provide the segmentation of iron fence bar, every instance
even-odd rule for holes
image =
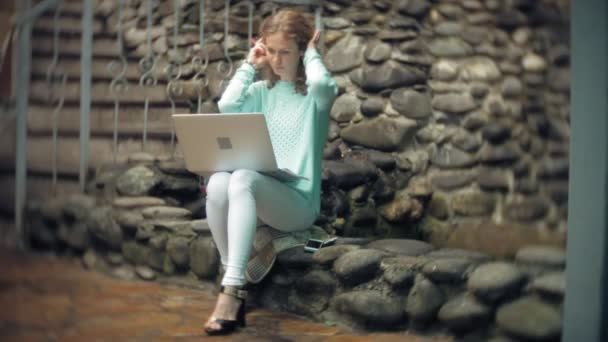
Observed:
[[[317,5],[321,5],[322,0],[272,0],[272,2],[287,4],[300,5],[312,5],[316,6]]]
[[[229,20],[230,6],[230,0],[225,0],[224,30],[224,40],[223,44],[225,61],[220,62],[217,66],[218,72],[224,76],[220,83],[220,87],[222,90],[228,81],[233,70],[233,62],[229,54],[228,49]],[[223,66],[227,64],[227,68]]]
[[[53,59],[47,70],[47,84],[49,88],[48,93],[49,103],[53,104],[56,102],[52,117],[52,190],[53,194],[57,195],[57,178],[58,172],[57,168],[58,150],[58,126],[59,114],[64,102],[64,92],[67,79],[67,75],[63,72],[62,68],[58,66],[59,54],[59,38],[60,34],[59,19],[61,12],[62,1],[58,1],[55,10],[53,21]],[[58,87],[56,82],[60,82]]]
[[[14,24],[18,25],[31,22],[39,17],[46,11],[56,6],[56,3],[60,0],[44,0],[32,7],[28,7],[28,11],[25,13],[18,13],[14,18]],[[19,4],[19,0],[16,0],[16,3]]]
[[[119,61],[121,64],[120,70],[116,73],[115,68],[117,61],[111,61],[107,67],[110,74],[114,75],[110,85],[110,90],[114,98],[114,114],[113,137],[113,164],[117,165],[118,143],[118,127],[119,117],[120,99],[119,101],[120,93],[126,92],[128,88],[128,82],[125,76],[126,74],[128,63],[124,55],[123,50],[122,23],[123,18],[124,0],[118,0],[118,7],[117,38],[117,46],[119,54]]]
[[[166,68],[167,84],[166,92],[171,105],[171,113],[175,115],[175,103],[174,96],[183,94],[183,88],[180,83],[181,73],[181,65],[176,63],[175,61],[170,61]],[[178,0],[174,0],[174,19],[175,21],[173,29],[173,53],[176,57],[177,52],[180,17],[180,5]],[[171,158],[174,158],[175,154],[175,128],[172,119],[171,122],[171,139],[170,144],[171,154]]]
[[[253,17],[254,7],[255,7],[252,1],[247,1],[248,9],[248,38],[246,44],[247,48],[252,40],[253,28]]]
[[[27,164],[27,124],[28,102],[30,86],[31,46],[30,42],[32,30],[31,24],[29,20],[19,21],[17,32],[17,40],[16,79],[16,147],[15,184],[15,227],[17,235],[19,238],[16,247],[22,249],[26,246],[26,239],[23,222],[23,212],[26,198]],[[31,0],[20,1],[16,0],[16,7],[20,13],[27,13],[31,8]]]
[[[93,0],[84,0],[82,24],[81,70],[80,105],[80,159],[79,180],[81,192],[85,190],[89,159],[90,125],[91,93],[92,48],[93,34]]]
[[[144,119],[142,137],[142,151],[145,151],[146,147],[147,139],[148,114],[149,106],[149,95],[146,88],[156,85],[157,81],[156,77],[153,72],[156,63],[156,59],[153,52],[152,47],[151,31],[152,27],[152,0],[147,0],[146,40],[147,42],[147,54],[140,61],[140,69],[142,73],[139,84],[144,90]]]
[[[199,44],[202,50],[205,42],[204,39],[204,31],[205,17],[204,19],[205,11],[205,0],[200,0],[199,5]]]

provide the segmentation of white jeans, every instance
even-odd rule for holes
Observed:
[[[300,193],[274,178],[249,170],[237,170],[232,173],[223,172],[215,173],[209,178],[207,189],[206,210],[208,223],[214,240],[220,254],[222,264],[226,270],[223,280],[222,285],[240,286],[246,283],[244,275],[246,264],[250,255],[255,235],[257,219],[278,230],[289,232],[307,229],[314,223],[316,217],[310,204]]]

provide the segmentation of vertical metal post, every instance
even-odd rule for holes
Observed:
[[[15,177],[15,226],[17,235],[19,238],[17,248],[24,248],[26,244],[26,237],[24,233],[23,213],[26,200],[27,160],[27,119],[30,84],[31,44],[30,45],[32,27],[29,20],[24,20],[19,23],[16,44],[16,58],[14,62],[16,66],[16,87],[15,91],[16,101],[16,154]],[[31,0],[20,1],[16,0],[16,8],[21,15],[28,13],[31,8]]]
[[[564,310],[562,341],[606,341],[608,337],[608,287],[608,154],[607,150],[608,110],[608,5],[605,0],[571,1],[571,49],[572,55],[571,76],[571,125],[567,247],[566,290],[563,306]]]
[[[89,157],[90,123],[91,95],[91,81],[92,59],[92,46],[93,34],[92,30],[93,24],[93,0],[84,0],[82,23],[81,72],[80,103],[80,161],[79,178],[80,188],[84,193],[88,169]]]
[[[322,3],[319,3],[315,10],[315,29],[321,32],[324,30],[322,20],[322,9],[323,11]],[[318,46],[319,52],[323,52],[324,50],[324,34],[321,34],[320,38],[319,39]]]

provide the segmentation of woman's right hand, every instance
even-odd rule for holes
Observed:
[[[258,39],[255,44],[250,50],[247,59],[248,62],[254,65],[256,69],[260,69],[268,63],[267,57],[266,48],[261,39]]]

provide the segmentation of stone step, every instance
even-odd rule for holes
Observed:
[[[141,137],[143,129],[144,106],[122,105],[119,107],[118,126],[119,137],[129,136]],[[172,108],[158,105],[149,108],[147,126],[149,135],[161,138],[170,138],[172,127],[171,116]],[[91,107],[90,118],[91,136],[112,136],[114,131],[114,106],[97,106]],[[52,135],[53,125],[52,118],[53,110],[41,105],[31,105],[28,117],[28,129],[30,133],[37,135]],[[58,131],[60,136],[70,135],[75,136],[79,135],[80,127],[80,108],[76,106],[66,106],[59,112],[58,123]],[[190,113],[190,108],[182,105],[175,109],[176,113]]]
[[[27,159],[28,171],[43,175],[52,175],[53,142],[51,137],[29,137],[27,145]],[[79,173],[80,153],[80,142],[78,137],[64,137],[58,140],[58,150],[57,163],[59,175],[76,177]],[[94,170],[113,163],[113,142],[111,138],[92,137],[89,143],[89,169]],[[15,141],[14,134],[5,134],[0,139],[0,169],[7,171],[14,170],[15,160]],[[119,140],[118,147],[117,164],[125,163],[130,155],[141,150],[141,139],[129,138]],[[170,155],[171,148],[167,140],[155,139],[148,139],[146,151],[154,155]],[[176,156],[182,157],[178,146],[176,144]]]
[[[167,204],[164,199],[156,197],[144,196],[132,196],[134,197],[127,196],[122,197],[118,197],[113,200],[112,204],[115,208],[124,209],[130,209],[146,207],[153,206],[159,206]]]
[[[128,89],[123,93],[119,97],[121,104],[143,104],[147,94],[150,106],[158,105],[165,106],[170,104],[169,99],[166,92],[167,90],[165,85],[159,84],[144,88],[139,86],[139,84],[129,84]],[[99,104],[114,104],[114,97],[111,91],[108,83],[94,82],[91,87],[92,103]],[[47,103],[48,99],[49,87],[46,81],[40,80],[31,81],[30,96],[31,101],[38,103]],[[63,91],[65,104],[75,104],[80,102],[80,84],[77,82],[67,82]]]
[[[121,67],[119,60],[106,58],[95,58],[92,62],[92,66],[91,71],[93,80],[107,80],[108,84],[118,74],[118,70],[110,72],[109,67],[112,62],[117,63],[116,66],[117,69]],[[79,80],[81,76],[80,59],[72,57],[67,57],[61,56],[58,60],[57,64],[58,70],[62,70],[67,76],[69,80]],[[33,79],[45,79],[49,68],[52,62],[52,57],[48,56],[38,56],[33,58],[31,71]],[[141,74],[139,68],[139,64],[134,61],[128,61],[127,67],[125,71],[125,78],[131,82],[138,84]],[[157,68],[158,72],[156,74],[158,81],[164,83],[162,68]]]
[[[67,15],[61,15],[57,22],[57,27],[62,35],[80,35],[82,31],[82,20],[81,16],[74,16],[68,15],[72,12],[68,12]],[[45,16],[43,16],[34,21],[33,32],[34,35],[43,34],[53,34],[55,29],[54,12],[56,11],[52,10]],[[98,35],[104,32],[104,24],[98,19],[93,19],[93,34]]]
[[[120,55],[116,39],[107,37],[100,37],[94,39],[93,46],[93,57],[118,57]],[[46,35],[38,35],[32,37],[32,55],[44,55],[49,56],[53,54],[54,49],[53,42],[50,36]],[[82,45],[80,36],[74,36],[72,37],[62,37],[60,41],[61,51],[61,56],[71,56],[80,57]],[[144,56],[135,52],[126,56],[129,58],[138,59]]]
[[[99,57],[95,57],[92,61],[91,75],[93,82],[98,81],[106,82],[108,86],[113,79],[118,76],[122,68],[121,60],[117,58]],[[80,58],[75,56],[66,56],[62,55],[58,57],[56,69],[51,71],[62,72],[67,75],[68,82],[73,81],[79,82],[81,77]],[[47,76],[48,70],[52,63],[53,56],[34,56],[31,69],[32,80],[46,80]],[[128,59],[126,61],[125,77],[131,86],[138,86],[142,74],[138,60]],[[166,85],[168,83],[167,74],[168,61],[164,58],[159,58],[153,70],[153,74],[157,80],[158,84]],[[194,74],[191,64],[185,64],[180,67],[181,77],[181,81],[192,81]],[[210,70],[209,74],[217,78],[215,70]]]
[[[76,193],[80,193],[79,183],[77,178],[69,177],[68,178],[62,177],[58,179],[57,186],[57,192],[53,191],[52,177],[37,175],[29,175],[26,184],[27,188],[26,197],[28,202],[33,200],[38,201],[44,201]],[[5,213],[13,213],[15,207],[14,203],[15,199],[15,178],[14,173],[0,173],[0,212]]]

